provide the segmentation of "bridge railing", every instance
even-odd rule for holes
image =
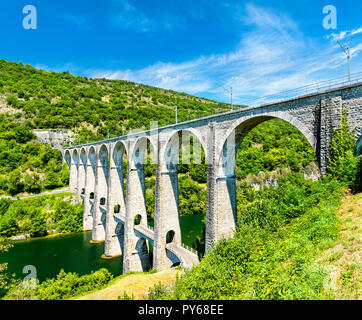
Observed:
[[[187,250],[188,250],[195,254],[199,256],[199,255],[198,251],[193,248],[188,246],[185,244],[181,243],[180,245]]]
[[[247,106],[253,107],[261,105],[267,103],[276,103],[285,100],[300,96],[311,94],[317,94],[324,91],[335,88],[354,84],[362,82],[362,72],[358,72],[350,75],[351,76],[344,76],[315,83],[289,90],[284,91],[254,99],[251,99],[244,102]]]
[[[362,72],[358,72],[350,75],[351,76],[344,76],[319,82],[296,88],[265,96],[258,98],[246,100],[234,106],[233,111],[239,110],[246,107],[256,107],[268,103],[277,103],[300,96],[311,94],[317,94],[326,90],[362,82]],[[65,143],[62,147],[68,147],[97,142],[114,138],[127,136],[130,132],[124,131],[122,135],[109,135],[105,138],[100,140],[88,139],[86,140],[75,137],[74,142]],[[178,123],[185,122],[209,116],[218,115],[232,110],[225,106],[224,108],[220,108],[217,112],[208,113],[208,111],[196,114],[191,117],[178,117]],[[175,120],[162,124],[162,126],[166,126],[175,124]],[[143,130],[147,131],[148,129]]]

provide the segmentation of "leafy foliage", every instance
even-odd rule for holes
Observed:
[[[19,300],[60,300],[83,294],[93,290],[100,289],[110,282],[113,278],[113,276],[107,269],[103,268],[88,275],[79,276],[77,273],[65,273],[63,269],[59,273],[56,278],[48,279],[41,283],[38,281],[35,289],[24,289],[21,282],[13,286],[7,294],[4,299]]]
[[[323,282],[326,275],[322,267],[315,263],[313,259],[320,250],[330,246],[338,235],[339,226],[335,211],[340,202],[342,185],[332,180],[312,182],[304,181],[303,177],[298,178],[294,173],[283,180],[275,187],[252,192],[244,195],[251,204],[247,205],[241,205],[239,224],[234,238],[221,240],[210,253],[206,255],[200,264],[188,271],[176,282],[171,291],[164,288],[154,288],[150,293],[150,297],[154,299],[272,299],[317,299],[324,298]],[[295,183],[296,177],[300,182],[293,191],[288,191],[289,187]],[[304,203],[298,210],[294,209],[300,202]]]
[[[76,232],[82,230],[83,210],[81,204],[72,205],[70,200],[64,201],[64,195],[50,195],[46,196],[41,196],[27,199],[19,200],[0,199],[0,238],[6,238],[21,234],[30,234],[34,237],[46,235],[48,230],[53,230],[56,232]]]
[[[334,136],[330,148],[330,155],[327,170],[332,176],[341,181],[347,182],[355,179],[357,172],[357,165],[358,160],[354,157],[355,145],[355,130],[350,131],[347,121],[347,113],[346,108],[343,104],[341,115],[341,124],[339,129],[334,132]]]

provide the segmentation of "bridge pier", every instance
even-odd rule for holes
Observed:
[[[95,150],[93,147],[89,149],[86,164],[86,182],[84,196],[83,204],[84,208],[83,215],[83,230],[85,231],[92,230],[93,226],[94,201],[95,193],[95,184],[96,162],[96,157]]]
[[[77,181],[78,183],[77,187],[76,200],[78,203],[82,203],[83,197],[85,191],[86,179],[86,162],[87,164],[86,154],[84,149],[82,149],[80,153],[80,159],[78,169],[78,176]]]
[[[96,188],[94,203],[94,207],[92,237],[92,241],[99,242],[105,240],[106,216],[106,207],[108,200],[107,194],[108,186],[108,177],[109,171],[108,156],[108,152],[107,148],[103,145],[96,154],[96,183],[95,190]]]
[[[123,157],[124,149],[123,145],[117,144],[111,146],[110,153],[110,164],[109,177],[108,190],[107,213],[106,226],[105,249],[105,256],[109,257],[116,256],[123,254],[124,248],[124,225],[123,225],[126,214],[124,196],[124,187],[123,164]]]
[[[220,137],[224,136],[226,130],[216,130],[214,123],[210,123],[208,130],[208,161],[207,184],[207,200],[206,217],[205,250],[206,253],[212,249],[213,244],[217,243],[223,237],[228,238],[233,236],[236,226],[236,220],[237,216],[236,209],[237,205],[236,200],[235,165],[235,130],[231,133],[224,145],[222,145],[222,139],[220,142]],[[221,145],[222,152],[219,151]]]
[[[69,180],[69,186],[70,192],[74,192],[75,193],[77,192],[78,178],[78,168],[79,162],[78,153],[75,149],[71,157],[70,173]]]
[[[126,200],[125,234],[124,245],[123,273],[126,273],[132,271],[144,271],[145,267],[143,259],[144,259],[144,253],[142,253],[140,257],[140,252],[144,252],[144,245],[137,248],[138,240],[134,230],[135,224],[147,227],[146,194],[145,180],[144,165],[145,155],[147,151],[147,142],[141,139],[136,142],[133,142],[133,147],[130,148],[128,159],[127,177]]]
[[[154,268],[158,270],[163,270],[169,268],[171,261],[167,255],[166,248],[167,243],[181,244],[181,230],[179,220],[179,191],[177,166],[179,158],[179,153],[180,143],[178,133],[175,133],[167,143],[166,137],[160,137],[159,145],[158,152],[158,163],[156,171],[156,194],[155,217],[155,229],[154,252]]]

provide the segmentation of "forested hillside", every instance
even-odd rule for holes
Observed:
[[[228,110],[228,105],[172,91],[120,80],[92,79],[74,76],[67,73],[46,72],[27,65],[0,60],[0,186],[0,192],[13,195],[25,192],[34,193],[67,185],[67,170],[62,170],[60,153],[39,143],[31,130],[42,128],[67,128],[73,130],[82,142],[89,140],[106,138],[108,131],[111,135],[121,135],[123,131],[139,128],[148,128],[150,121],[157,120],[160,126],[174,122],[174,105],[178,106],[178,121],[190,118]],[[237,158],[236,178],[247,179],[251,183],[263,183],[267,176],[258,172],[272,172],[277,169],[288,168],[293,171],[304,170],[314,158],[313,151],[298,130],[281,120],[272,120],[258,126],[245,138]],[[205,165],[180,166],[179,171],[187,175],[192,181],[181,183],[187,185],[183,193],[201,193],[202,189],[197,183],[206,183],[206,174]],[[270,176],[277,179],[282,174],[280,170]],[[185,214],[195,212],[195,210],[183,210]]]
[[[10,107],[13,112],[22,111],[21,120],[29,120],[29,125],[33,128],[66,128],[71,129],[79,133],[83,139],[100,139],[107,136],[107,128],[111,135],[122,135],[122,127],[126,132],[130,129],[143,128],[149,128],[150,120],[158,121],[160,126],[172,123],[175,117],[174,105],[178,105],[178,115],[179,121],[213,113],[229,110],[229,105],[197,97],[186,94],[121,80],[91,79],[83,77],[74,76],[66,72],[62,73],[50,72],[36,69],[29,65],[24,66],[20,63],[12,63],[0,59],[0,89],[1,97],[0,104]]]

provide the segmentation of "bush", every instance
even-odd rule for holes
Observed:
[[[113,278],[113,276],[107,269],[103,268],[88,275],[79,276],[77,273],[65,273],[63,269],[59,273],[56,278],[48,279],[41,283],[38,282],[36,289],[28,290],[30,289],[24,289],[22,283],[12,286],[12,287],[5,297],[5,299],[19,299],[54,300],[60,300],[69,298],[84,294],[90,291],[100,289],[110,282]]]

